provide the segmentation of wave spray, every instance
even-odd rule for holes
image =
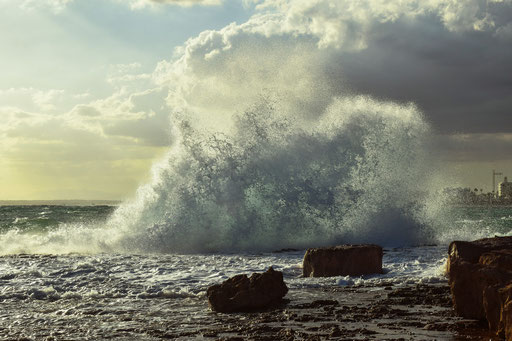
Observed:
[[[430,128],[414,106],[379,102],[366,97],[335,98],[323,115],[315,119],[301,119],[279,113],[279,103],[265,98],[234,118],[233,128],[227,133],[197,131],[187,120],[178,122],[179,137],[166,158],[154,167],[153,182],[139,189],[136,199],[120,207],[109,222],[110,227],[125,231],[111,244],[118,248],[156,252],[268,251],[283,248],[298,248],[352,242],[373,242],[388,246],[409,245],[432,242],[432,233],[428,216],[429,174],[433,171],[429,165],[427,147]]]

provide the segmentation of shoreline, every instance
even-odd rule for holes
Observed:
[[[179,332],[163,335],[154,335],[158,337],[168,337],[178,340],[197,338],[226,341],[249,340],[395,340],[499,340],[487,330],[486,326],[477,321],[469,320],[454,316],[448,283],[405,285],[393,286],[390,282],[377,286],[328,287],[291,289],[285,298],[286,302],[277,308],[261,312],[228,314],[209,312],[203,316],[204,320],[178,326]],[[210,309],[203,303],[203,309]]]
[[[0,200],[0,206],[119,206],[123,201],[119,200]]]

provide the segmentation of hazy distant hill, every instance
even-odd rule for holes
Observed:
[[[114,206],[119,205],[122,201],[112,200],[0,200],[0,206],[13,206],[20,205],[18,206],[29,205],[49,205],[72,206],[88,206],[103,205]]]

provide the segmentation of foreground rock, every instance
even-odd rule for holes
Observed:
[[[449,246],[449,255],[447,263],[447,271],[449,274],[451,266],[454,262],[461,261],[472,263],[478,263],[480,258],[483,254],[498,250],[512,250],[512,237],[497,237],[493,238],[486,238],[470,242],[466,241],[453,241]]]
[[[457,314],[464,317],[479,320],[486,319],[486,314],[483,301],[484,292],[486,288],[498,285],[500,287],[512,281],[512,273],[495,267],[487,266],[477,263],[473,264],[468,262],[460,261],[452,264],[449,278],[449,282],[452,295],[452,300],[454,308]]]
[[[490,331],[500,336],[512,341],[512,237],[497,237],[483,239],[472,242],[455,241],[450,244],[447,268],[453,305],[457,314],[463,317],[487,321]]]
[[[164,337],[179,340],[201,339],[222,341],[249,340],[267,341],[320,340],[454,340],[477,341],[494,339],[488,330],[482,328],[480,323],[464,320],[454,316],[451,305],[449,288],[447,284],[401,284],[397,286],[391,283],[376,285],[364,285],[340,287],[323,286],[318,288],[291,288],[285,297],[290,299],[290,303],[270,310],[246,314],[199,314],[189,322],[181,321],[179,327],[166,325],[167,329],[176,335],[169,334]],[[163,339],[162,335],[152,334]]]
[[[306,277],[316,277],[347,276],[345,275],[355,276],[378,273],[382,273],[382,262],[383,250],[379,245],[367,244],[365,245],[345,245],[326,248],[316,248],[308,249],[303,260],[303,275]]]
[[[287,287],[283,280],[282,272],[276,271],[271,266],[265,273],[254,273],[249,277],[246,275],[238,275],[231,278],[220,284],[211,286],[207,290],[207,295],[210,307],[214,311],[227,313],[234,312],[243,312],[260,310],[268,308],[279,304],[288,291]]]

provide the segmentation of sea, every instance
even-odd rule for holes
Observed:
[[[16,340],[96,340],[103,339],[148,340],[159,339],[157,331],[168,328],[185,330],[205,322],[211,314],[206,302],[205,292],[208,286],[221,282],[234,275],[265,271],[269,266],[283,272],[285,282],[291,290],[299,293],[301,289],[339,286],[378,285],[382,282],[398,286],[441,283],[446,281],[443,271],[447,253],[447,240],[414,245],[384,246],[384,274],[354,277],[302,278],[302,260],[305,248],[266,249],[258,251],[253,249],[185,250],[172,251],[148,245],[146,252],[139,247],[116,247],[109,237],[116,212],[125,208],[121,206],[66,206],[48,205],[0,207],[0,283],[0,338]],[[445,228],[453,230],[448,236],[457,236],[456,231],[465,231],[458,235],[465,239],[496,235],[507,235],[512,229],[512,207],[457,207],[449,207],[450,224]],[[99,240],[104,241],[103,249]]]
[[[205,128],[185,114],[173,116],[173,141],[166,154],[152,166],[150,178],[130,198],[115,206],[96,205],[76,206],[57,205],[1,206],[0,211],[0,334],[4,339],[24,340],[96,340],[107,339],[152,340],[213,322],[205,295],[206,288],[237,274],[261,272],[271,267],[283,273],[291,295],[302,295],[310,289],[331,287],[428,284],[446,283],[443,271],[448,245],[452,240],[468,240],[511,233],[512,227],[512,209],[508,207],[455,207],[443,188],[457,184],[445,174],[432,145],[434,139],[432,129],[416,106],[384,102],[362,96],[335,98],[315,117],[300,116],[275,99],[263,97],[244,111],[229,117],[220,131],[214,124]],[[384,247],[384,274],[358,277],[302,278],[302,260],[307,247],[372,243]]]

